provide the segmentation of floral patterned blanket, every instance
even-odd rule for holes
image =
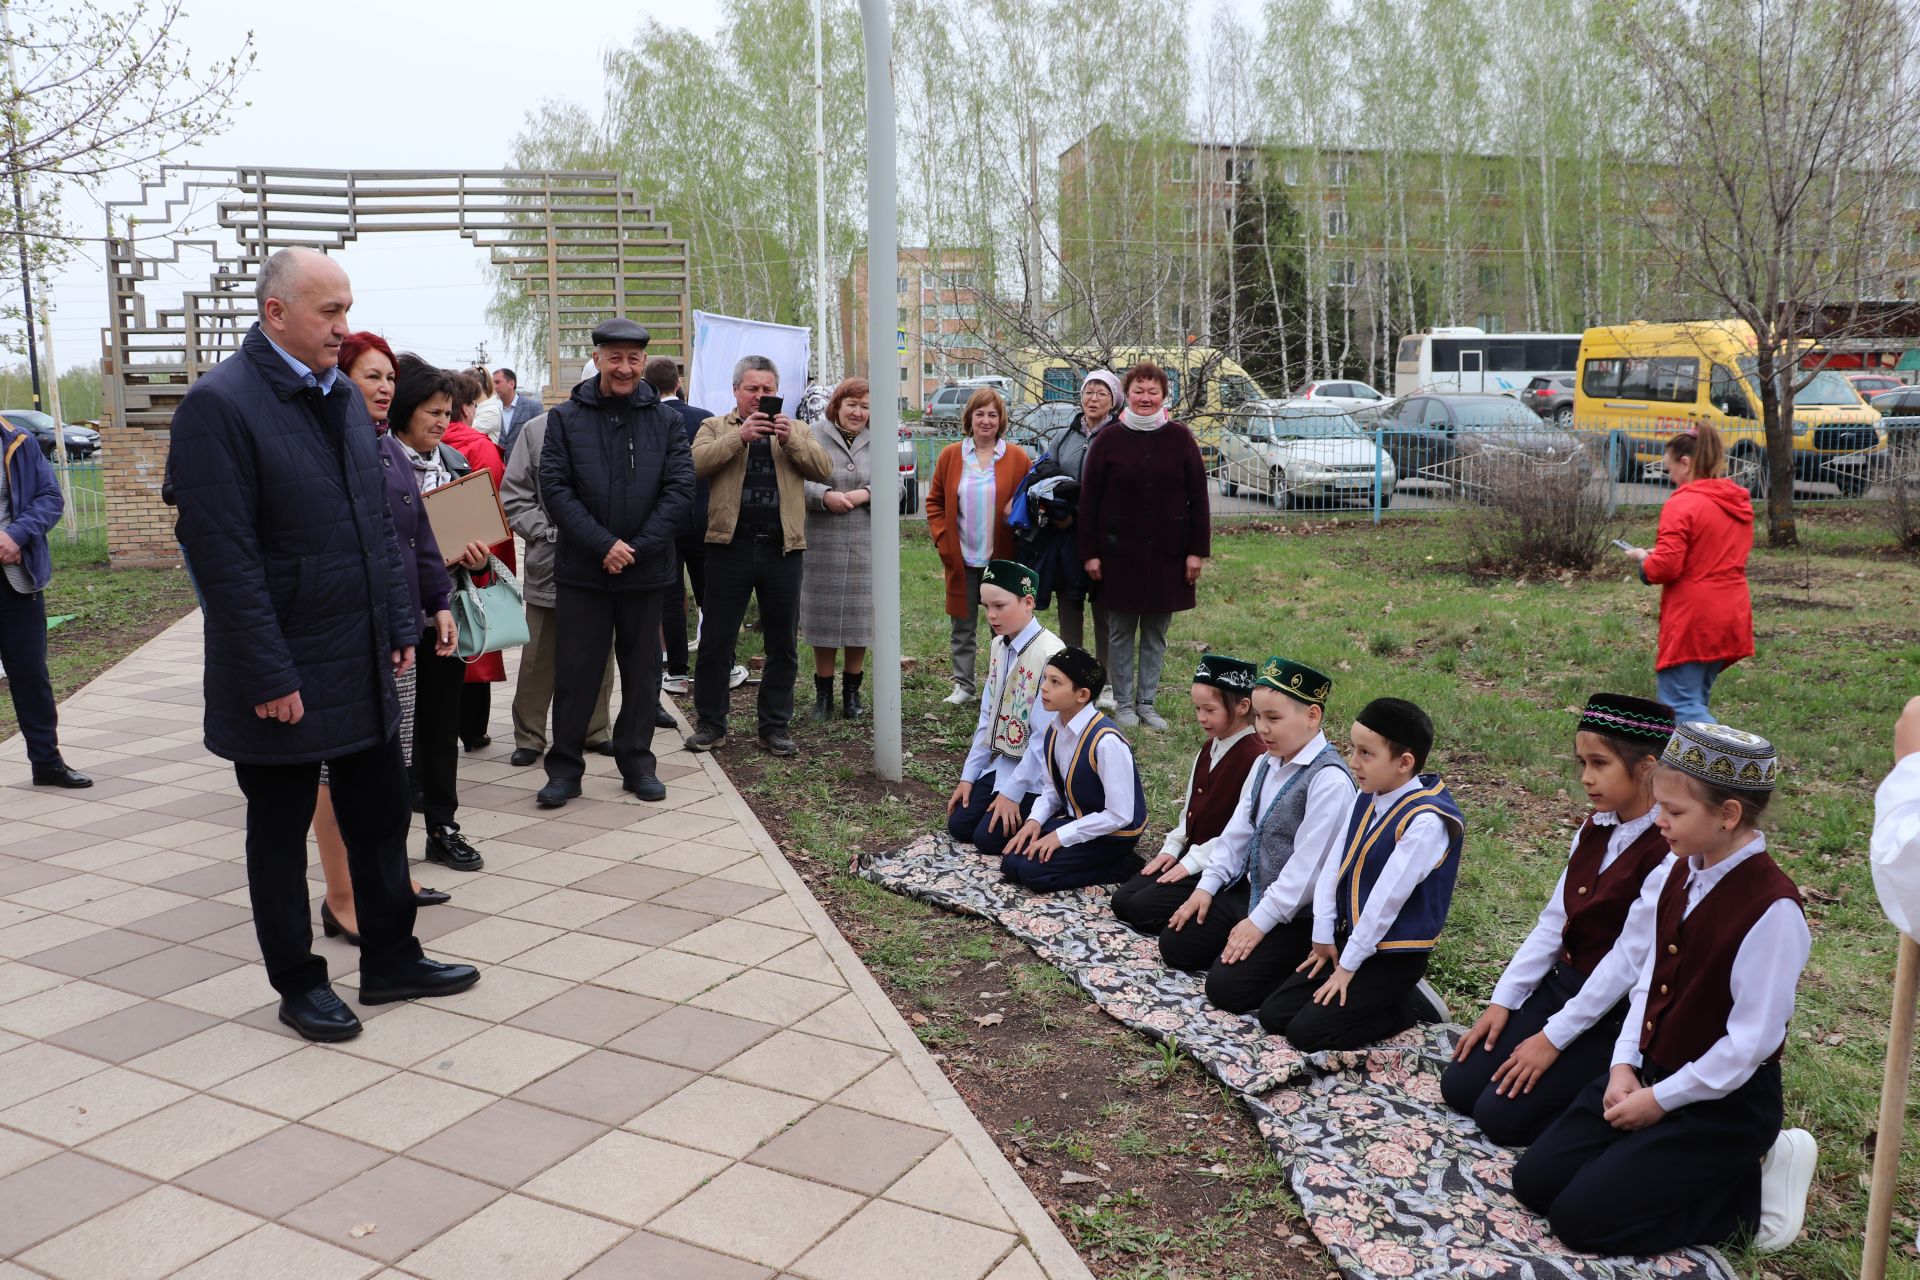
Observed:
[[[1155,940],[1134,933],[1112,916],[1105,887],[1040,896],[1001,879],[996,863],[938,832],[901,849],[858,858],[855,872],[873,883],[944,909],[995,921],[1061,970],[1115,1019],[1156,1039],[1171,1040],[1244,1099],[1276,1159],[1286,1168],[1311,1228],[1349,1280],[1467,1276],[1522,1280],[1639,1280],[1653,1276],[1734,1280],[1735,1272],[1717,1251],[1702,1248],[1648,1258],[1604,1258],[1568,1251],[1508,1192],[1513,1153],[1487,1142],[1470,1119],[1454,1114],[1440,1098],[1439,1079],[1459,1029],[1421,1026],[1367,1051],[1302,1055],[1249,1018],[1207,1006],[1199,978],[1164,968]]]

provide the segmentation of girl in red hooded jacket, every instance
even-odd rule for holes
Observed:
[[[1670,439],[1663,458],[1675,491],[1662,508],[1655,547],[1630,552],[1640,565],[1643,582],[1662,586],[1656,673],[1658,697],[1674,709],[1677,722],[1713,722],[1708,700],[1717,676],[1728,666],[1754,654],[1752,608],[1745,567],[1752,547],[1753,511],[1746,489],[1725,477],[1726,457],[1723,442],[1712,424],[1700,423]]]

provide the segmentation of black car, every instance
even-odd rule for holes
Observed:
[[[0,410],[0,414],[13,428],[26,430],[35,437],[46,457],[51,460],[56,456],[55,420],[43,412],[27,409]],[[64,443],[68,462],[86,461],[96,454],[100,446],[100,437],[98,432],[86,427],[65,424],[58,432]]]
[[[1391,457],[1402,482],[1424,480],[1456,485],[1463,480],[1463,460],[1502,453],[1523,453],[1544,462],[1567,458],[1584,461],[1588,450],[1569,432],[1544,426],[1538,416],[1510,396],[1486,394],[1415,395],[1395,403],[1374,423],[1378,443]]]
[[[1518,396],[1519,400],[1541,418],[1553,422],[1564,430],[1573,426],[1575,382],[1573,375],[1541,375],[1533,377]]]

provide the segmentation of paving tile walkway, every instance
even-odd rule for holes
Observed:
[[[495,747],[462,759],[462,823],[487,858],[481,874],[422,873],[455,900],[418,916],[429,954],[481,964],[481,984],[449,1000],[359,1008],[365,1032],[341,1046],[307,1045],[280,1026],[258,957],[245,888],[242,804],[228,766],[201,749],[200,618],[179,622],[66,703],[62,743],[98,785],[80,794],[29,788],[20,738],[0,743],[0,1253],[0,1280],[38,1274],[69,1280],[365,1280],[616,1280],[625,1276],[683,1280],[1077,1280],[1090,1274],[958,1097],[715,764],[677,751],[660,757],[668,801],[645,806],[620,792],[609,761],[593,758],[583,798],[549,816],[532,803],[541,771],[509,767],[505,697],[496,697]],[[353,998],[357,956],[340,942],[318,941],[342,996]]]

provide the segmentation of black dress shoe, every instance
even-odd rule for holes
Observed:
[[[472,753],[483,749],[491,744],[491,736],[482,736],[464,741],[463,745],[466,752]]]
[[[549,809],[562,807],[570,799],[579,797],[581,793],[581,783],[559,780],[551,780],[536,794],[536,801],[539,807]]]
[[[376,982],[363,977],[359,999],[361,1004],[372,1005],[411,999],[447,996],[469,989],[478,981],[479,973],[474,966],[463,964],[446,964],[423,958],[398,972]]]
[[[79,773],[64,763],[48,765],[34,765],[32,769],[32,784],[38,786],[48,786],[69,789],[83,789],[93,786],[93,780],[89,776]]]
[[[323,900],[319,914],[325,937],[329,938],[342,937],[348,945],[357,947],[361,945],[361,937],[357,932],[347,929],[340,922],[327,903]]]
[[[640,800],[654,802],[665,800],[668,790],[655,774],[644,774],[627,784],[627,788]]]
[[[686,749],[693,752],[713,752],[726,744],[726,730],[700,726],[683,741]]]
[[[759,735],[758,741],[764,750],[777,757],[789,757],[797,754],[797,746],[793,739],[782,730]]]
[[[609,738],[586,749],[591,753],[607,757],[612,757],[616,756],[616,749]]]
[[[662,707],[657,707],[655,713],[655,728],[676,728],[677,722],[671,714]]]
[[[335,994],[329,985],[321,985],[301,995],[283,997],[279,1008],[278,1019],[310,1041],[334,1042],[353,1038],[361,1032],[362,1024],[356,1015]]]
[[[451,900],[451,894],[429,887],[422,886],[414,891],[414,900],[416,907],[423,907],[443,904]]]
[[[484,865],[482,857],[464,837],[456,825],[428,833],[424,854],[425,861],[443,864],[454,870],[466,872],[480,871]]]
[[[526,747],[518,747],[511,753],[508,763],[514,767],[528,767],[538,762],[542,755],[541,751]]]

